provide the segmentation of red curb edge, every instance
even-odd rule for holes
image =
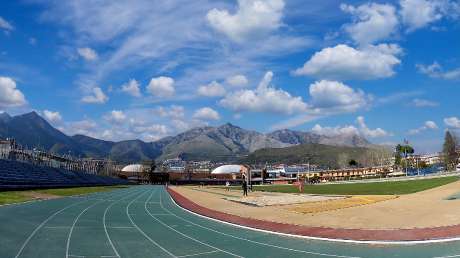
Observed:
[[[289,234],[308,237],[334,239],[338,240],[367,241],[418,241],[439,240],[451,238],[455,238],[460,236],[460,225],[427,228],[405,229],[374,230],[356,229],[342,229],[322,227],[314,227],[267,221],[242,217],[210,209],[199,205],[170,188],[166,188],[169,194],[179,206],[198,214],[215,219],[239,225],[257,229],[271,231],[285,234]]]

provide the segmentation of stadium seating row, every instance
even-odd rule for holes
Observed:
[[[81,186],[96,186],[113,185],[128,184],[128,181],[121,179],[104,176],[100,176],[81,172],[70,171],[65,169],[56,168],[44,166],[38,166],[17,161],[7,160],[0,159],[0,189],[13,189],[36,188],[74,187]]]

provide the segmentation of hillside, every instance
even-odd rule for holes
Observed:
[[[272,163],[283,163],[287,164],[298,163],[309,163],[318,165],[327,168],[336,168],[347,167],[350,160],[355,160],[360,164],[365,166],[370,165],[378,165],[381,158],[391,156],[391,152],[383,148],[350,147],[348,146],[335,146],[320,144],[301,144],[299,145],[283,148],[266,148],[255,151],[246,157],[240,160],[243,163],[255,164]]]
[[[266,134],[251,130],[247,130],[229,123],[216,127],[209,126],[194,128],[174,136],[169,136],[154,142],[146,142],[139,140],[129,140],[117,142],[98,139],[82,135],[68,136],[52,126],[36,112],[32,112],[16,116],[11,116],[6,113],[0,113],[0,138],[13,137],[22,145],[30,148],[36,147],[56,153],[63,154],[70,153],[81,157],[108,158],[120,162],[129,163],[152,159],[161,160],[179,157],[187,160],[235,161],[258,150],[270,148],[281,148],[312,144],[321,144],[331,146],[366,147],[372,146],[366,139],[358,135],[343,135],[327,136],[315,134],[311,132],[294,131],[285,129]]]

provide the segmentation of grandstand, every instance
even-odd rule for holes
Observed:
[[[82,172],[79,172],[58,168],[43,166],[38,166],[17,161],[5,160],[0,159],[0,189],[19,189],[42,188],[68,187],[85,186],[95,186],[108,185],[127,184],[126,180],[104,176],[100,176]]]
[[[93,186],[102,186],[128,184],[128,180],[106,176],[99,173],[103,168],[104,164],[99,161],[85,160],[59,156],[50,153],[40,152],[33,150],[27,150],[15,144],[14,141],[9,140],[0,142],[0,190],[19,189],[49,188],[66,187]]]

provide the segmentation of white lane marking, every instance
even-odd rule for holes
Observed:
[[[84,200],[84,201],[77,202],[67,206],[59,210],[51,215],[47,218],[38,226],[34,229],[34,230],[28,237],[25,241],[16,255],[15,258],[18,258],[21,254],[29,242],[38,231],[39,230],[49,221],[57,215],[67,209],[82,203],[86,202],[88,200]]]
[[[129,194],[126,196],[122,198],[121,198],[117,201],[112,202],[105,210],[103,216],[103,224],[105,233],[110,245],[114,252],[116,256],[114,257],[120,257],[120,256],[112,241],[110,237],[107,229],[106,218],[107,213],[113,205],[122,200],[133,195],[138,193],[139,192],[135,192],[130,194]],[[120,228],[119,226],[118,228]],[[130,228],[132,228],[131,226]]]
[[[214,251],[205,252],[193,254],[180,256],[177,256],[181,258],[182,257],[190,257],[203,255],[208,254],[220,252],[218,250],[214,250]]]
[[[69,256],[69,252],[70,244],[71,237],[76,224],[80,217],[88,210],[101,202],[103,201],[98,201],[89,206],[79,213],[77,217],[74,220],[69,232],[67,240],[66,249],[66,258],[70,257]]]
[[[322,256],[332,257],[347,258],[361,258],[356,256],[345,256],[332,254],[328,254],[301,250],[269,244],[256,241],[236,236],[215,230],[202,225],[198,224],[186,219],[179,216],[164,207],[164,210],[176,217],[182,220],[194,225],[213,232],[223,235],[236,239],[260,245],[267,246],[284,250],[295,252],[315,255]],[[180,208],[194,215],[221,223],[247,229],[259,231],[267,233],[272,233],[269,231],[259,230],[227,222],[215,219],[208,217],[202,215],[186,209],[180,206],[175,202],[173,198],[170,198],[173,203]],[[283,233],[278,233],[281,234]]]
[[[160,245],[146,234],[143,230],[139,228],[135,222],[134,222],[129,213],[129,208],[133,202],[140,198],[142,196],[146,194],[144,193],[148,193],[146,190],[145,192],[134,199],[126,206],[126,214],[132,225],[146,238],[153,244],[172,257],[176,257],[176,256],[166,249]]]
[[[38,231],[39,230],[49,221],[57,215],[69,208],[88,201],[88,197],[93,196],[98,194],[100,193],[95,193],[86,195],[85,200],[78,202],[74,203],[63,208],[54,213],[47,218],[38,226],[34,229],[34,230],[28,237],[25,241],[16,255],[15,258],[18,258],[21,254],[29,242]],[[79,196],[83,196],[85,195],[81,195]]]
[[[432,258],[447,258],[460,257],[460,253],[459,255],[455,255],[445,256],[438,256]]]
[[[228,251],[226,251],[214,246],[201,241],[183,233],[179,231],[168,225],[162,221],[157,218],[151,213],[150,212],[147,207],[147,201],[144,205],[144,207],[146,211],[151,217],[164,226],[177,233],[191,240],[203,245],[219,251],[233,256],[242,258],[242,256],[237,255]],[[160,207],[163,207],[162,202],[162,196],[160,191],[160,199],[159,204],[160,202]],[[153,191],[148,199],[149,201],[152,197],[154,192]]]

